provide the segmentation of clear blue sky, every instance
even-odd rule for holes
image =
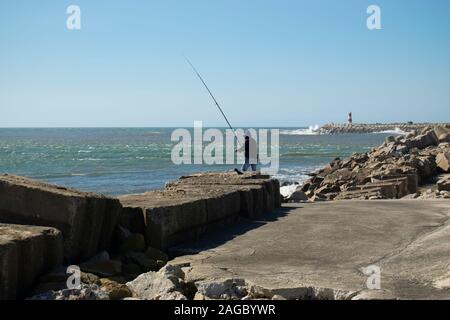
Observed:
[[[31,126],[192,126],[194,120],[203,120],[206,126],[225,126],[224,122],[199,81],[183,58],[184,53],[191,59],[205,78],[234,126],[302,126],[345,121],[347,112],[352,111],[356,122],[425,121],[450,121],[450,0],[349,0],[337,1],[265,0],[123,1],[89,0],[55,1],[0,0],[0,127]],[[77,31],[66,30],[66,7],[71,4],[80,5],[82,13],[82,29]],[[371,4],[380,5],[382,12],[382,30],[369,31],[366,27],[366,9]]]

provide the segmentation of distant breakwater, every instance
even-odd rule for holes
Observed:
[[[450,123],[413,123],[409,122],[407,123],[395,123],[383,124],[379,123],[373,124],[369,124],[355,123],[351,124],[347,123],[343,124],[326,124],[318,129],[318,133],[323,134],[336,134],[359,133],[399,133],[397,134],[408,133],[414,131],[421,131],[428,127],[432,128],[435,127],[445,127],[450,128]]]

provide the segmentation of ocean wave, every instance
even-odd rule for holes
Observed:
[[[106,159],[92,158],[79,158],[81,159],[77,159],[75,160],[82,161],[101,161]]]
[[[293,194],[296,190],[299,185],[300,184],[290,184],[292,185],[288,185],[280,187],[280,194],[284,197],[286,198]]]
[[[384,134],[401,135],[406,135],[409,133],[405,131],[404,131],[399,128],[395,128],[394,130],[388,130],[376,132],[372,132],[375,134]]]
[[[280,131],[280,134],[283,135],[318,135],[319,133],[320,126],[316,124],[316,125],[308,127],[310,128],[305,128],[290,130],[284,130]]]
[[[337,152],[322,152],[319,151],[315,152],[292,152],[282,153],[280,156],[281,158],[286,157],[308,157],[312,156],[317,157],[338,157]]]

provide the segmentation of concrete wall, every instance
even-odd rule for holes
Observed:
[[[63,188],[11,175],[1,175],[0,180],[0,222],[37,225],[55,227],[62,232],[64,240],[64,257],[69,262],[78,262],[90,257],[102,249],[108,248],[111,244],[114,229],[121,210],[121,206],[118,200],[91,193],[87,193]]]
[[[153,247],[165,250],[184,241],[195,239],[205,233],[235,222],[242,217],[253,219],[280,206],[279,182],[266,176],[254,174],[238,175],[234,173],[207,173],[183,177],[176,181],[168,184],[164,191],[154,191],[141,194],[124,196],[119,198],[125,210],[142,210],[145,222],[145,233],[147,244]]]
[[[54,228],[4,224],[0,224],[0,300],[21,298],[25,297],[39,276],[55,267],[61,265],[63,258],[63,242],[61,233]]]

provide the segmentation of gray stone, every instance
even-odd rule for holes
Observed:
[[[293,203],[297,202],[301,202],[308,201],[309,199],[303,191],[298,188],[297,189],[297,190],[289,196],[286,200],[286,202],[293,202]]]
[[[205,280],[196,282],[195,285],[199,293],[205,297],[212,299],[225,299],[240,298],[244,297],[248,293],[241,289],[246,286],[245,280],[241,279],[232,279],[227,279]]]
[[[108,293],[102,290],[96,285],[91,285],[81,284],[81,287],[77,289],[66,289],[58,291],[51,291],[33,296],[27,300],[109,300],[109,296]]]
[[[132,281],[126,284],[137,297],[146,300],[153,300],[170,299],[174,298],[183,299],[184,295],[180,292],[181,288],[180,283],[181,279],[176,277],[173,273],[167,273],[166,270],[162,272],[149,272],[142,274]],[[177,291],[180,293],[173,293]]]

